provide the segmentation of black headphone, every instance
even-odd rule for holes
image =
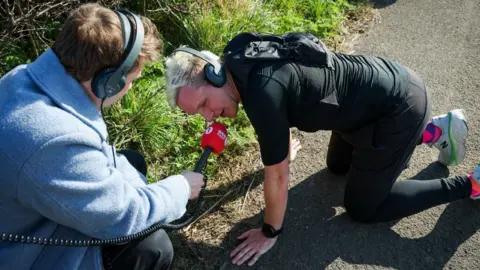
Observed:
[[[204,71],[205,79],[211,84],[216,87],[221,87],[226,84],[227,78],[226,73],[224,68],[218,61],[214,61],[210,59],[203,53],[193,49],[185,47],[180,47],[173,52],[181,51],[189,53],[205,60],[208,63],[204,67]]]
[[[123,38],[123,48],[127,56],[123,62],[119,67],[108,67],[97,72],[92,79],[92,91],[96,97],[102,99],[111,97],[117,94],[125,87],[126,81],[126,76],[140,53],[144,38],[144,27],[139,17],[127,10],[123,9],[121,10],[113,10],[118,16],[121,22]],[[135,22],[135,27],[127,17],[126,15],[132,16]]]

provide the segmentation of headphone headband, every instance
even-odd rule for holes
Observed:
[[[125,9],[118,9],[113,10],[117,15],[119,17],[122,29],[123,43],[123,47],[126,57],[119,67],[115,67],[107,68],[98,72],[94,77],[92,81],[92,88],[95,95],[100,99],[111,97],[117,94],[125,87],[127,75],[139,55],[143,44],[144,36],[144,27],[139,17]],[[127,17],[128,15],[132,17],[135,24]]]
[[[210,59],[203,53],[194,49],[186,47],[181,47],[176,49],[173,53],[180,51],[186,52],[190,54],[194,55],[206,61],[208,63],[204,67],[204,75],[206,80],[211,84],[216,87],[222,87],[226,83],[227,79],[225,70],[222,66],[219,61],[217,61]]]
[[[204,60],[209,63],[214,67],[214,71],[218,76],[222,68],[221,64],[217,61],[212,60],[208,58],[205,54],[199,51],[195,50],[191,48],[185,47],[180,47],[173,51],[175,52],[179,51],[183,51],[191,54],[203,59]]]

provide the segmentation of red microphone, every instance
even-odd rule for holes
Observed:
[[[200,172],[204,167],[209,156],[212,152],[218,154],[223,151],[227,143],[227,137],[228,133],[224,125],[218,122],[215,122],[209,126],[202,135],[201,146],[204,150],[193,172]]]
[[[201,146],[204,150],[194,170],[197,173],[201,173],[202,169],[204,168],[206,163],[209,156],[212,152],[218,154],[223,151],[226,145],[227,141],[227,130],[221,123],[215,122],[208,127],[203,133],[201,142]],[[174,224],[170,223],[162,225],[162,228],[170,230],[175,230],[184,227],[188,225],[192,222],[197,211],[199,207],[200,203],[203,199],[203,197],[207,183],[207,179],[205,176],[204,181],[204,185],[201,189],[197,199],[197,203],[193,207],[192,214],[182,217],[180,223]]]

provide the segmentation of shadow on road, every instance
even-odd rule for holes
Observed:
[[[398,1],[394,0],[371,0],[372,3],[374,8],[380,9],[394,4]]]
[[[343,211],[343,195],[345,179],[331,174],[326,170],[322,170],[290,189],[288,208],[284,224],[285,232],[274,247],[252,267],[231,265],[228,254],[236,245],[235,237],[251,227],[259,227],[263,216],[263,212],[237,225],[219,247],[206,245],[199,243],[184,243],[201,262],[198,269],[323,269],[332,264],[332,268],[343,268],[339,259],[350,264],[374,265],[399,269],[442,269],[454,254],[459,246],[480,228],[480,213],[478,204],[471,200],[463,200],[449,204],[435,223],[435,227],[427,235],[418,230],[416,238],[406,238],[399,235],[392,228],[397,222],[368,225],[353,223]],[[448,176],[448,169],[437,163],[433,163],[411,179],[430,179]],[[408,228],[402,227],[402,231],[414,232],[423,224],[407,224]]]

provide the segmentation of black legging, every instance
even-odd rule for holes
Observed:
[[[412,154],[422,137],[425,127],[430,119],[431,107],[423,82],[413,71],[408,70],[410,75],[409,90],[404,102],[398,106],[394,112],[352,133],[332,132],[327,155],[327,167],[335,174],[347,174],[347,181],[344,198],[344,205],[350,217],[356,221],[368,223],[390,221],[405,217],[444,203],[469,197],[471,192],[471,185],[467,175],[444,179],[428,180],[411,180],[397,181],[398,177],[408,164]]]
[[[348,177],[345,193],[344,203],[349,216],[356,221],[368,223],[390,221],[409,216],[438,205],[469,197],[471,192],[471,186],[470,181],[466,175],[450,178],[446,178],[431,180],[408,180],[396,181],[393,179],[380,179],[380,177],[365,178]],[[327,165],[330,171],[336,174],[347,174],[349,170],[350,162],[354,149],[335,132],[331,136],[327,160]],[[391,180],[395,181],[392,186]]]

